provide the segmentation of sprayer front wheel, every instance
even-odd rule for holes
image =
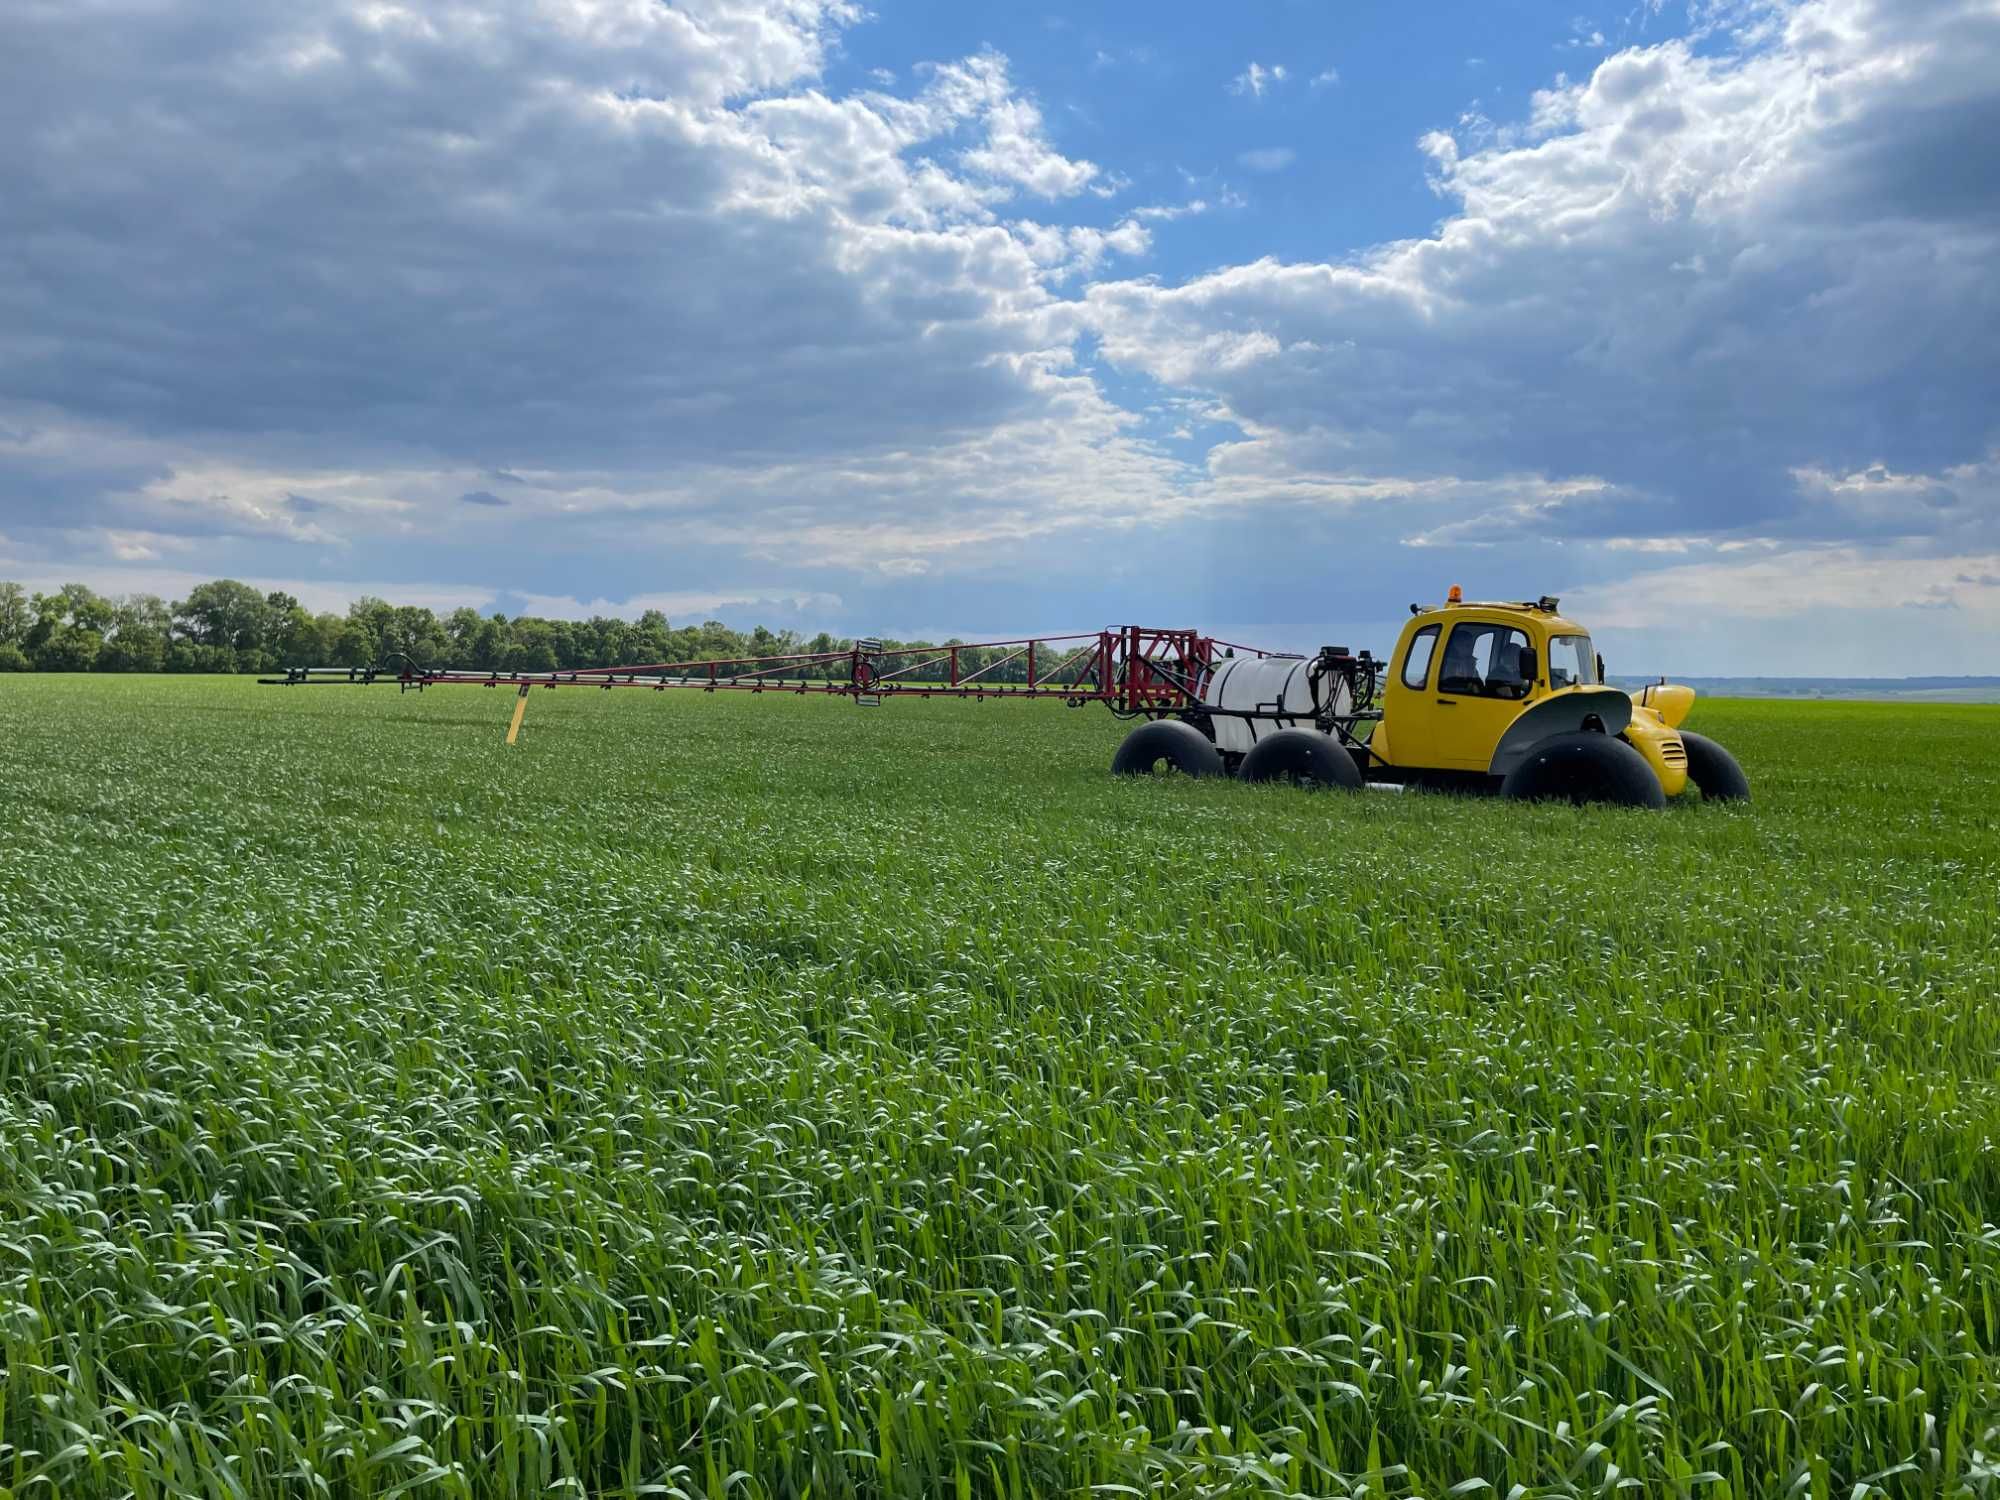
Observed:
[[[1501,783],[1502,796],[1525,800],[1555,800],[1651,808],[1665,807],[1665,796],[1659,781],[1643,756],[1625,741],[1600,733],[1576,732],[1553,735],[1535,744]]]

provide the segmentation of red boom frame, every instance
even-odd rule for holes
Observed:
[[[1121,716],[1168,714],[1200,706],[1203,684],[1223,651],[1258,657],[1282,654],[1225,642],[1187,629],[1127,626],[1095,632],[936,646],[886,648],[874,640],[859,640],[845,650],[760,657],[627,665],[537,673],[428,669],[406,658],[401,669],[296,667],[266,682],[283,685],[394,683],[407,690],[455,684],[515,688],[582,686],[828,694],[874,705],[889,696],[1059,698],[1074,706],[1101,701]],[[995,682],[988,674],[1013,662],[1025,662],[1025,682]],[[1005,655],[961,671],[971,652],[1005,651]],[[830,675],[845,665],[846,680]]]

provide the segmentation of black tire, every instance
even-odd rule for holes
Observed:
[[[1196,728],[1179,720],[1161,720],[1148,723],[1132,731],[1119,746],[1112,763],[1113,773],[1119,775],[1148,775],[1163,762],[1169,769],[1191,777],[1222,776],[1224,771],[1221,755],[1213,743]]]
[[[1643,756],[1627,742],[1601,733],[1574,732],[1550,736],[1533,746],[1501,783],[1502,796],[1528,800],[1550,799],[1658,809],[1665,806],[1665,795],[1657,777]]]
[[[1682,731],[1680,737],[1686,750],[1689,781],[1700,790],[1704,801],[1747,801],[1750,797],[1749,783],[1738,762],[1724,747],[1706,737]]]
[[[1248,783],[1282,781],[1309,788],[1333,788],[1358,791],[1364,783],[1350,753],[1331,737],[1308,729],[1282,728],[1258,740],[1246,754],[1237,774]]]

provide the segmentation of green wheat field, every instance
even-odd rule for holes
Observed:
[[[1106,767],[1122,728],[1099,708],[574,690],[537,693],[511,752],[506,690],[275,689],[244,680],[33,678],[0,681],[0,1497],[1494,1495],[2000,1495],[2000,707],[1698,702],[1690,724],[1738,753],[1758,800],[1651,814],[1382,793],[1338,796],[1211,782],[1114,783]]]

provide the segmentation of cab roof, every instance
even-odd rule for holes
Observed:
[[[1589,634],[1587,628],[1558,614],[1560,600],[1553,596],[1544,596],[1535,601],[1475,601],[1453,600],[1437,604],[1412,604],[1411,613],[1416,616],[1482,611],[1515,613],[1534,617],[1549,634]]]

